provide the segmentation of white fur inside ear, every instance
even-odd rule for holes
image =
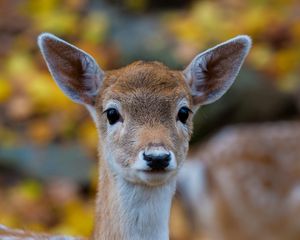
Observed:
[[[195,104],[203,105],[211,103],[219,99],[230,87],[233,83],[251,47],[251,40],[249,36],[241,35],[220,44],[196,56],[188,67],[183,72],[185,76],[187,84],[190,86]]]
[[[47,39],[52,39],[56,41],[64,42],[65,44],[69,44],[70,46],[70,44],[63,40],[50,33],[43,33],[39,35],[38,38],[38,45],[43,53],[44,51],[44,44]]]

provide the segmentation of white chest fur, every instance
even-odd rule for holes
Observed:
[[[118,181],[120,192],[120,202],[125,205],[121,207],[122,211],[121,218],[121,223],[126,225],[124,234],[127,239],[136,240],[150,240],[154,239],[161,240],[169,240],[169,218],[172,198],[175,190],[175,180],[166,185],[159,187],[147,187],[140,185],[134,185],[123,180]]]

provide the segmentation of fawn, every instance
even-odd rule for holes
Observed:
[[[189,141],[192,131],[192,121],[193,113],[202,105],[212,103],[221,97],[232,85],[251,46],[251,39],[247,36],[239,36],[212,48],[196,56],[184,71],[171,70],[159,62],[149,62],[137,61],[123,68],[104,72],[90,55],[51,34],[45,33],[39,36],[38,44],[49,69],[55,81],[65,94],[74,101],[85,106],[91,114],[97,128],[99,136],[99,176],[95,225],[91,239],[120,239],[124,240],[157,239],[161,240],[169,239],[169,231],[168,227],[171,203],[176,185],[176,176],[187,154]]]
[[[300,122],[294,121],[289,122],[266,123],[227,127],[198,149],[185,164],[178,177],[178,189],[181,199],[193,214],[194,221],[193,226],[202,226],[202,231],[206,232],[210,239],[225,240],[250,240],[254,239],[261,240],[300,240],[300,166],[299,162],[300,158],[299,144],[300,136]]]

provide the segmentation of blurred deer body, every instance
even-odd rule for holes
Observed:
[[[99,134],[99,172],[98,193],[96,203],[96,218],[94,232],[91,239],[146,240],[154,239],[163,240],[169,239],[169,218],[172,198],[175,191],[176,175],[186,157],[188,149],[188,144],[192,131],[192,114],[201,105],[210,103],[220,98],[232,84],[249,50],[251,42],[248,36],[239,36],[198,55],[184,71],[174,71],[157,62],[145,62],[139,61],[117,70],[103,72],[91,56],[72,45],[50,34],[41,34],[38,41],[41,51],[53,78],[66,95],[74,101],[87,107],[93,118]]]
[[[35,239],[54,240],[84,240],[81,238],[76,237],[60,236],[52,236],[45,234],[41,234],[31,233],[27,231],[17,230],[8,228],[2,225],[0,225],[0,239],[3,240],[15,240],[24,239],[28,240]]]
[[[255,124],[247,126],[228,127],[222,131],[205,144],[192,157],[193,161],[187,161],[179,179],[179,189],[183,192],[182,197],[185,202],[196,214],[197,225],[202,225],[212,239],[232,240],[236,239],[291,240],[300,239],[300,150],[299,146],[300,136],[300,122],[282,122],[278,123]]]

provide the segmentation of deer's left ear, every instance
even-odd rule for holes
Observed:
[[[190,87],[192,93],[193,103],[194,107],[211,103],[219,99],[230,87],[233,83],[251,46],[251,39],[247,36],[238,36],[212,48],[196,56],[187,68],[183,72],[187,83]]]

